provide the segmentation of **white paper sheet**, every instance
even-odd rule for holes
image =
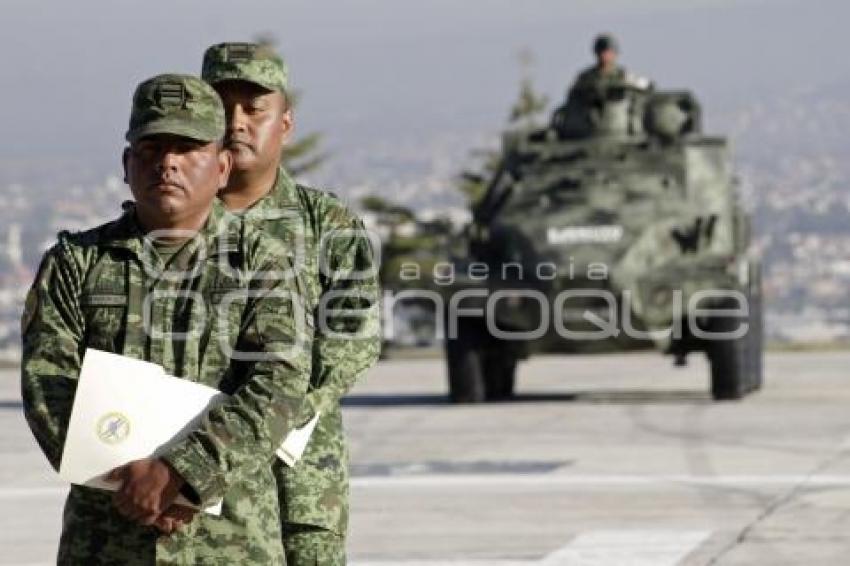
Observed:
[[[115,491],[119,484],[103,480],[106,473],[133,460],[159,455],[192,431],[209,408],[225,400],[228,396],[213,388],[166,374],[163,368],[155,364],[89,348],[86,352],[81,369],[60,468],[60,477],[71,483]],[[319,418],[319,413],[306,425],[293,431],[285,439],[275,454],[289,466],[294,466],[302,456]],[[177,501],[184,506],[196,507],[181,495]],[[204,510],[209,513],[219,515],[219,504]]]
[[[102,477],[113,469],[134,460],[160,454],[191,431],[210,407],[227,397],[214,388],[167,375],[158,365],[88,348],[83,362],[59,472],[62,478],[71,483],[112,490],[117,489],[118,484],[106,482]],[[217,515],[219,505],[204,510]],[[194,506],[181,496],[177,503]]]

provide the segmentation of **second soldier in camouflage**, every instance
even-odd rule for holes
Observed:
[[[211,46],[204,55],[202,75],[222,96],[227,114],[226,147],[233,153],[234,165],[229,184],[220,196],[229,210],[241,211],[243,218],[258,225],[288,251],[295,253],[297,270],[305,279],[316,321],[316,333],[313,345],[313,369],[302,424],[319,415],[318,422],[302,459],[291,468],[277,461],[275,469],[279,490],[284,548],[289,566],[344,564],[348,511],[348,453],[338,401],[378,358],[380,345],[377,268],[362,222],[333,196],[295,183],[281,165],[281,153],[293,125],[287,92],[287,70],[282,60],[267,46],[248,43],[225,43]],[[333,312],[348,309],[347,315]]]

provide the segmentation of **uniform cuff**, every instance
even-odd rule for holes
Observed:
[[[186,484],[194,493],[183,495],[197,495],[199,507],[205,507],[216,503],[222,499],[225,489],[224,483],[221,479],[217,468],[210,465],[206,455],[199,450],[187,439],[172,448],[160,457],[172,466],[177,473],[183,478]]]

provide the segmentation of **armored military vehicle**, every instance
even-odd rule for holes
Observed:
[[[711,395],[717,400],[738,399],[762,385],[762,309],[759,262],[750,252],[750,219],[740,206],[726,139],[702,135],[700,105],[689,91],[658,91],[626,81],[572,92],[545,128],[505,133],[499,168],[480,203],[474,208],[466,257],[453,259],[457,277],[446,295],[445,323],[449,392],[454,402],[476,402],[509,398],[513,395],[517,361],[536,353],[617,351],[652,346],[684,365],[689,352],[705,352],[710,364]]]

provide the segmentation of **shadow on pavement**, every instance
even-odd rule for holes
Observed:
[[[709,393],[689,390],[653,390],[647,391],[625,390],[591,390],[593,391],[517,393],[513,399],[489,403],[506,405],[524,403],[564,402],[583,404],[654,404],[658,403],[673,404],[708,404],[712,402]],[[448,396],[440,394],[356,394],[345,397],[341,404],[346,407],[388,407],[450,405]]]
[[[667,403],[672,404],[711,403],[711,397],[707,392],[688,390],[592,390],[590,391],[581,391],[570,394],[571,400],[576,403],[599,404],[624,404]],[[525,396],[519,395],[518,399],[522,400]]]
[[[407,406],[417,406],[422,405],[427,406],[448,404],[448,399],[446,395],[436,394],[355,394],[344,397],[341,403],[343,407],[384,407]]]

